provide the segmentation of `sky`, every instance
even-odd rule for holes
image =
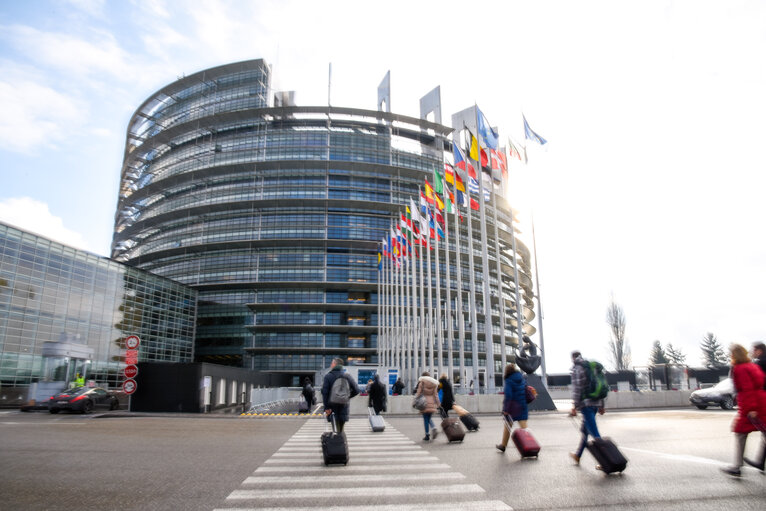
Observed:
[[[391,110],[417,118],[420,98],[440,85],[444,124],[456,112],[477,104],[504,138],[524,142],[522,114],[548,143],[543,147],[527,141],[529,164],[510,164],[511,201],[523,220],[521,239],[531,247],[531,223],[534,218],[547,369],[552,373],[567,372],[573,348],[611,367],[606,309],[612,299],[623,308],[633,366],[645,366],[654,340],[682,349],[689,365],[700,366],[700,340],[712,331],[723,345],[766,339],[766,238],[761,227],[766,215],[763,144],[766,137],[766,1],[588,0],[436,2],[281,1],[0,0],[0,220],[108,257],[127,125],[135,109],[151,94],[184,75],[226,63],[262,57],[274,67],[274,89],[296,91],[297,105],[326,105],[328,98],[328,67],[332,63],[331,102],[334,106],[377,109],[377,84],[391,71]]]

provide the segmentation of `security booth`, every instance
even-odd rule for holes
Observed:
[[[34,401],[35,405],[44,403],[52,396],[75,385],[75,380],[78,374],[87,379],[92,361],[94,350],[86,345],[79,343],[79,336],[63,333],[58,341],[52,341],[44,342],[42,348],[43,370],[43,380],[30,384],[29,395],[29,401]]]

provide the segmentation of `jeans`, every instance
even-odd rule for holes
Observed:
[[[429,427],[436,429],[436,427],[433,422],[431,418],[432,417],[432,413],[423,413],[422,416],[423,416],[425,431],[426,435],[429,435]]]
[[[581,409],[581,413],[583,417],[583,421],[581,429],[582,436],[580,444],[576,453],[577,457],[581,457],[586,446],[587,440],[589,435],[595,438],[600,438],[600,437],[595,418],[599,408],[595,406],[586,406]]]

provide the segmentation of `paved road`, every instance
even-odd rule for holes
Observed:
[[[451,509],[518,510],[545,509],[737,510],[766,508],[766,476],[748,468],[740,481],[723,475],[717,469],[729,461],[734,443],[728,428],[734,412],[685,410],[613,412],[599,418],[602,434],[614,437],[630,461],[625,475],[607,477],[594,470],[594,461],[586,454],[580,467],[573,466],[566,454],[577,444],[578,432],[563,412],[534,415],[529,425],[544,448],[538,460],[520,460],[511,446],[504,455],[493,449],[501,434],[500,417],[482,416],[480,432],[467,434],[463,444],[447,444],[443,435],[429,443],[422,442],[422,422],[419,417],[386,417],[386,432],[371,434],[365,418],[354,418],[347,426],[352,462],[346,467],[323,467],[317,438],[325,426],[321,419],[289,418],[134,417],[99,419],[75,415],[28,414],[0,412],[0,486],[3,509],[283,509],[386,510],[390,511]],[[754,435],[747,448],[751,454],[758,446]]]

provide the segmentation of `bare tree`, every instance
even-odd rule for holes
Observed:
[[[606,321],[610,328],[610,339],[609,343],[610,353],[614,367],[617,371],[628,370],[631,363],[631,359],[630,348],[625,337],[626,318],[621,306],[614,301],[614,297],[612,296],[607,310]]]

